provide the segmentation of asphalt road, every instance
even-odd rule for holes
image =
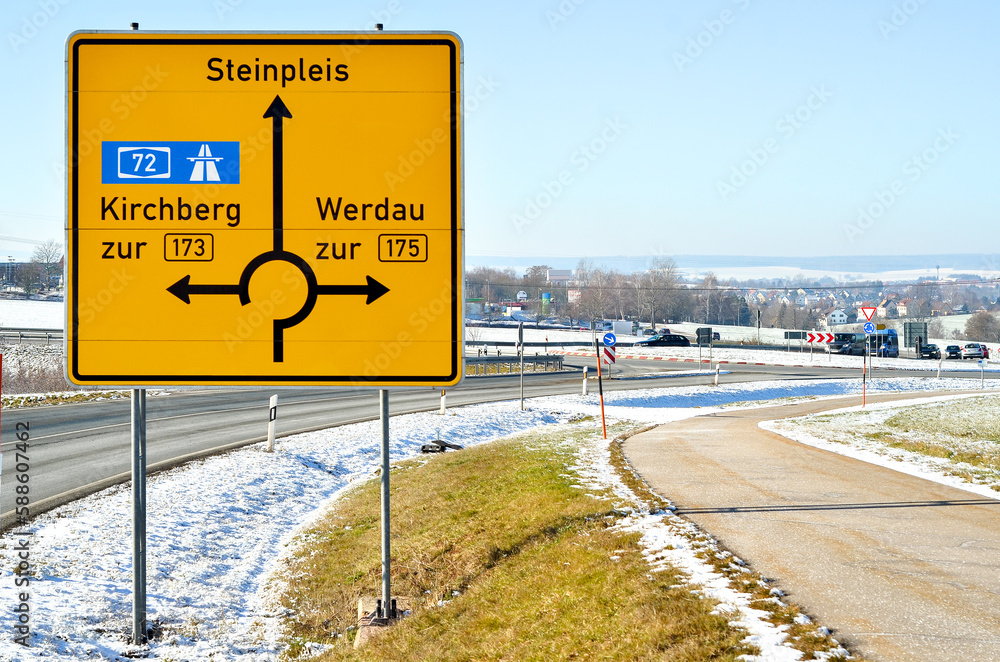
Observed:
[[[777,580],[778,587],[855,651],[876,662],[1000,660],[1000,575],[996,571],[1000,550],[1000,502],[791,441],[759,428],[757,422],[846,406],[842,399],[817,403],[727,412],[684,420],[635,436],[625,442],[625,455],[656,492],[672,501],[680,514],[714,536],[763,575]],[[872,396],[874,402],[914,395]]]
[[[247,389],[177,390],[163,396],[147,397],[147,462],[150,472],[215,452],[265,439],[270,394],[279,393],[278,436],[378,418],[378,397],[375,391],[323,388]],[[128,479],[130,468],[130,402],[126,399],[5,411],[2,420],[2,480],[0,484],[0,526],[5,529],[13,522],[16,423],[29,424],[29,464],[32,513],[36,513]],[[705,369],[699,375],[697,364],[622,359],[615,367],[613,378],[604,382],[608,390],[709,384],[714,377]],[[517,375],[468,378],[458,387],[448,390],[448,406],[453,406],[516,398],[520,390]],[[857,376],[857,371],[834,368],[806,368],[728,365],[722,382]],[[580,372],[525,374],[526,397],[581,392]],[[441,401],[438,389],[394,390],[390,397],[390,413],[395,414],[436,409]],[[566,357],[567,368],[580,370],[587,364],[592,379],[596,374],[594,359]],[[591,379],[591,390],[598,385]]]

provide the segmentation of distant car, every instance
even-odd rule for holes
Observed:
[[[946,358],[951,359],[962,359],[962,348],[957,345],[948,345],[945,350]]]
[[[647,328],[643,330],[643,336],[653,336],[658,335],[657,331],[653,329],[649,328]]]
[[[935,344],[928,344],[924,345],[921,345],[920,352],[920,358],[939,359],[941,358],[941,349]]]
[[[713,332],[713,340],[721,340],[721,337],[719,332]]]
[[[983,358],[983,350],[979,343],[968,343],[961,349],[961,359],[974,359]]]
[[[642,346],[646,347],[657,346],[666,346],[689,347],[691,346],[689,339],[683,336],[674,334],[661,334],[637,341],[634,346]]]
[[[983,357],[981,358],[988,359],[989,359],[989,349],[986,344],[980,343],[980,348],[981,346],[983,353]]]

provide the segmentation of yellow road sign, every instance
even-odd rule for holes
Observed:
[[[100,385],[320,384],[357,386],[450,385],[462,379],[463,334],[461,41],[452,33],[273,33],[73,33],[68,42],[67,374],[74,383]]]

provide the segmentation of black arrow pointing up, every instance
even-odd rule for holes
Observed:
[[[282,134],[283,118],[291,118],[293,117],[278,94],[264,113],[263,118],[272,118],[273,148],[272,152],[273,160],[273,213],[274,251],[283,251],[283,246],[283,138]]]
[[[186,303],[190,305],[190,294],[239,294],[239,285],[199,285],[190,283],[191,275],[186,275],[174,284],[166,289],[167,291]]]

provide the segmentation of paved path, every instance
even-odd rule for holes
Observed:
[[[632,464],[657,492],[672,501],[683,515],[714,536],[764,576],[774,579],[791,600],[832,630],[836,638],[872,661],[1000,661],[1000,502],[797,443],[757,428],[757,422],[857,404],[857,397],[804,404],[720,413],[661,426],[627,440],[624,451]],[[897,396],[868,398],[872,402],[903,397]]]

